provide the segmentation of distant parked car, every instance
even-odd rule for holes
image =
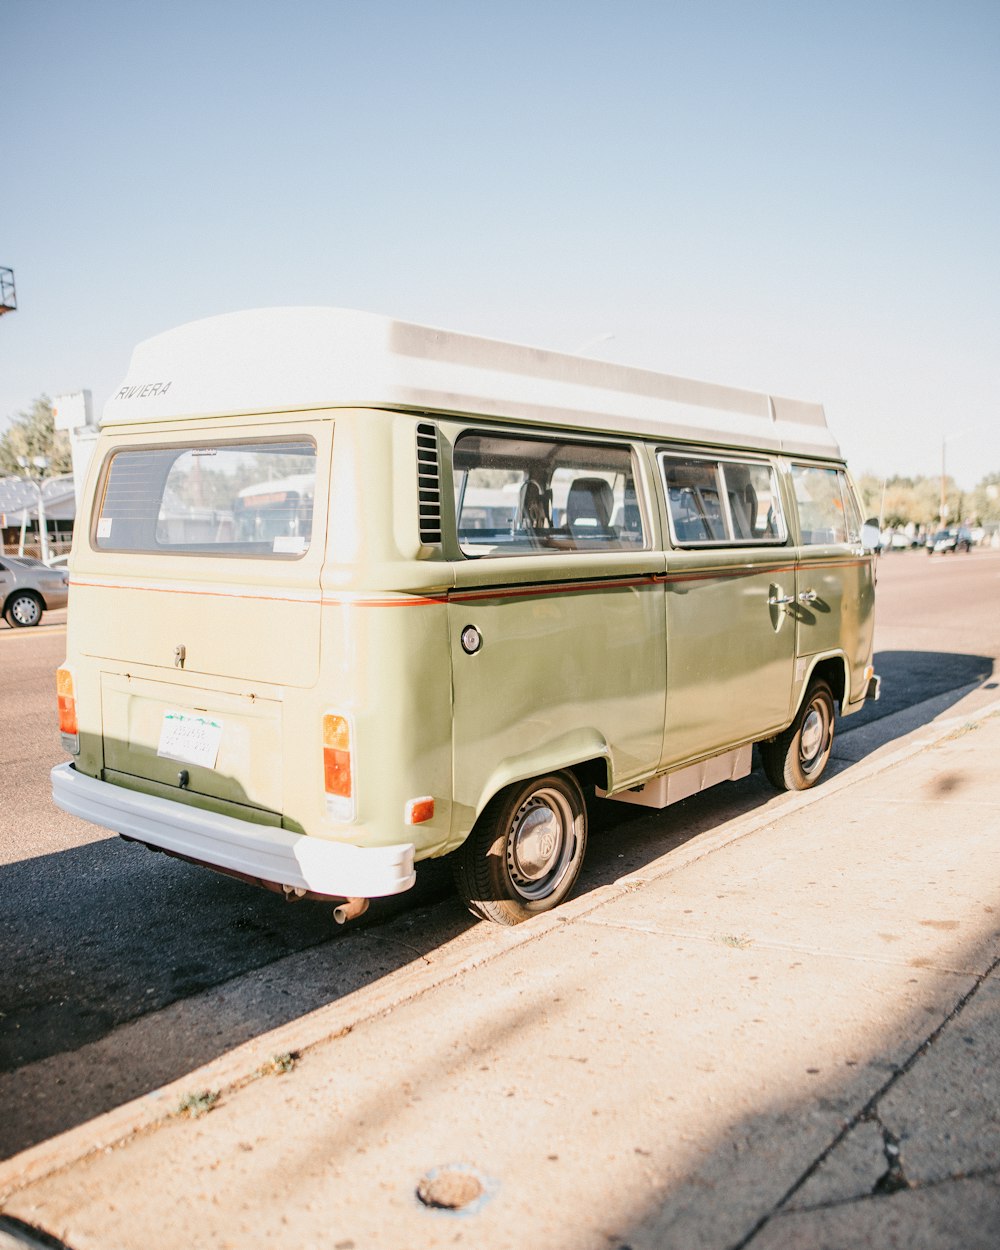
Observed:
[[[928,540],[927,549],[929,554],[939,553],[944,554],[962,551],[969,552],[973,544],[971,533],[966,527],[953,527],[952,528],[939,530]]]
[[[68,599],[68,572],[64,569],[51,569],[30,558],[5,556],[0,556],[0,610],[11,627],[30,627],[38,624],[44,611],[65,607]]]

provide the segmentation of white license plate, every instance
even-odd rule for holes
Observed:
[[[214,769],[216,764],[223,730],[223,723],[208,715],[167,710],[164,713],[157,753],[161,757]]]

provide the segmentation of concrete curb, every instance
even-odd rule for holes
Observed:
[[[970,713],[939,722],[929,732],[916,734],[903,748],[863,764],[849,766],[814,790],[786,794],[763,810],[737,818],[711,833],[704,833],[664,855],[639,874],[629,875],[563,905],[556,911],[512,929],[482,925],[482,937],[473,950],[447,951],[433,962],[414,962],[361,989],[240,1046],[186,1075],[0,1163],[0,1200],[54,1172],[70,1167],[92,1153],[106,1151],[181,1114],[181,1104],[190,1094],[208,1090],[223,1096],[269,1074],[274,1057],[301,1053],[322,1043],[329,1042],[456,977],[500,957],[557,929],[585,918],[645,884],[673,874],[755,832],[914,757],[965,728],[972,728],[1000,712],[1000,700]]]

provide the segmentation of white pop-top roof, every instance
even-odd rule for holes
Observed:
[[[103,409],[103,426],[219,415],[232,416],[341,407],[363,407],[484,416],[662,438],[686,439],[804,454],[840,456],[822,406],[511,343],[436,329],[363,312],[317,307],[248,310],[192,322],[144,341],[135,348],[127,377]]]

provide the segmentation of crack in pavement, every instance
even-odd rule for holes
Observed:
[[[887,1169],[876,1181],[871,1192],[873,1196],[880,1196],[915,1187],[905,1175],[901,1151],[900,1139],[888,1129],[875,1112],[870,1117],[883,1133],[883,1147],[887,1163]]]
[[[822,1209],[885,1197],[905,1189],[914,1190],[929,1188],[955,1180],[970,1179],[1000,1175],[998,1169],[990,1168],[922,1182],[910,1181],[905,1174],[899,1140],[882,1122],[878,1109],[880,1103],[902,1078],[906,1076],[939,1039],[949,1025],[958,1019],[989,978],[1000,966],[1000,955],[981,974],[977,974],[974,985],[963,995],[944,1019],[894,1071],[865,1104],[841,1129],[828,1145],[811,1163],[773,1208],[759,1219],[744,1237],[732,1246],[730,1250],[741,1250],[750,1245],[775,1217],[779,1215],[828,1158],[858,1125],[864,1122],[875,1123],[882,1132],[887,1169],[874,1184],[871,1194],[863,1194],[851,1199],[819,1204],[814,1209]]]
[[[992,1167],[986,1167],[954,1173],[926,1180],[911,1181],[889,1188],[881,1188],[882,1177],[870,1193],[862,1193],[850,1198],[833,1199],[796,1208],[796,1214],[805,1214],[851,1206],[856,1204],[877,1200],[905,1189],[913,1192],[929,1190],[956,1182],[971,1180],[982,1180],[994,1178],[1000,1183],[1000,1168]],[[736,1244],[742,1246],[748,1243],[744,1241]],[[772,1215],[781,1214],[776,1211]]]

